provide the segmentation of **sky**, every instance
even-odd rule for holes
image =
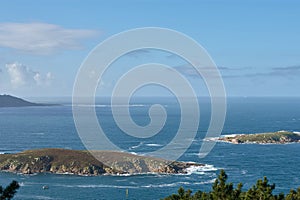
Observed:
[[[2,0],[0,6],[0,94],[10,94],[22,97],[48,97],[71,96],[76,75],[82,63],[92,49],[101,42],[113,35],[130,29],[146,27],[161,27],[175,30],[185,34],[192,38],[205,48],[217,66],[222,76],[227,96],[300,96],[300,2],[295,0],[279,1],[224,1],[144,0],[105,1],[53,0],[38,1],[34,0]],[[201,78],[197,77],[185,61],[169,53],[155,50],[144,50],[123,56],[109,68],[106,75],[99,81],[97,95],[109,96],[113,87],[121,76],[129,69],[139,64],[154,62],[166,64],[182,73],[189,80],[199,96],[209,95]],[[166,91],[156,86],[140,89],[136,94],[156,96],[163,95]]]

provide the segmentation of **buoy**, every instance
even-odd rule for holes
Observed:
[[[49,189],[49,186],[45,185],[42,187],[44,190]]]
[[[129,192],[128,188],[127,190],[126,188],[126,198],[128,198]]]

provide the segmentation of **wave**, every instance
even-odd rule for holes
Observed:
[[[56,199],[58,198],[47,197],[49,196],[35,195],[26,195],[18,194],[18,197],[22,199],[32,199],[47,200],[51,200]]]
[[[155,147],[159,147],[164,145],[161,144],[151,143],[149,144],[145,144],[146,146]]]
[[[139,144],[131,147],[128,149],[135,149],[140,147],[145,143],[141,142]]]
[[[139,188],[139,186],[135,186],[121,185],[113,185],[97,184],[90,184],[82,185],[84,184],[73,185],[57,184],[56,184],[52,186],[59,187],[76,188],[111,188],[126,189],[130,189],[130,188],[134,189]]]
[[[20,152],[21,151],[14,150],[4,149],[0,149],[0,154],[3,154],[1,155],[6,154],[12,154]]]
[[[129,148],[129,150],[134,149],[140,148],[140,147],[144,145],[150,147],[159,147],[164,146],[162,144],[152,143],[144,144],[144,142],[140,142],[138,145],[132,146]],[[135,152],[130,152],[133,153]]]
[[[155,184],[151,184],[143,186],[139,186],[142,188],[159,188],[172,187],[176,187],[184,185],[199,185],[210,184],[214,182],[216,180],[214,179],[209,179],[211,180],[196,182],[179,182],[171,183]]]
[[[31,132],[33,133],[29,133],[27,134],[34,135],[45,135],[45,133],[43,132]]]
[[[135,104],[123,105],[119,105],[103,104],[97,104],[93,105],[87,104],[78,104],[72,105],[73,104],[67,106],[85,107],[148,107],[152,105],[146,104]]]
[[[19,184],[22,188],[23,187],[25,186],[24,182],[20,182]]]
[[[199,185],[210,184],[214,182],[216,180],[214,179],[209,179],[211,180],[196,182],[183,182],[183,181],[171,183],[154,184],[140,185],[135,186],[129,185],[118,185],[100,184],[82,184],[72,185],[56,184],[52,186],[58,187],[77,188],[109,188],[128,189],[149,188],[158,188],[173,187],[177,187],[183,185]]]
[[[218,169],[216,168],[212,165],[205,164],[204,166],[194,166],[188,167],[186,170],[188,175],[189,174],[197,174],[204,175],[206,171],[207,172],[217,171]]]

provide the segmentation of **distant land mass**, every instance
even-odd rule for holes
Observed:
[[[231,143],[236,144],[249,144],[253,143],[258,144],[279,144],[296,143],[300,143],[300,133],[298,132],[280,131],[276,131],[278,132],[259,133],[255,134],[238,134],[226,135],[217,139],[217,141],[222,141]]]
[[[205,165],[201,164],[188,162],[180,162],[176,161],[172,162],[162,159],[150,157],[135,155],[129,153],[108,151],[94,151],[92,156],[89,151],[83,150],[52,149],[51,149],[38,149],[34,150],[28,150],[20,153],[12,154],[0,154],[0,171],[3,171],[26,174],[42,173],[65,174],[70,174],[91,176],[100,175],[129,174],[152,173],[181,174],[187,173],[189,167],[201,167]],[[100,159],[96,159],[93,155]]]
[[[0,107],[21,107],[38,106],[49,106],[58,105],[56,104],[46,104],[36,103],[30,102],[20,98],[9,95],[0,95]]]

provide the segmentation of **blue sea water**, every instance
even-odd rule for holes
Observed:
[[[209,190],[220,169],[225,169],[229,177],[229,181],[234,183],[243,182],[245,190],[253,185],[257,179],[266,176],[272,183],[276,183],[276,192],[288,192],[290,188],[297,188],[300,184],[300,155],[300,144],[268,145],[246,144],[238,145],[223,143],[217,143],[212,151],[204,158],[199,158],[198,153],[210,120],[210,106],[209,99],[199,99],[201,112],[201,120],[198,133],[196,138],[186,138],[194,140],[191,146],[179,159],[185,161],[193,161],[207,164],[205,168],[200,169],[196,172],[185,175],[160,175],[156,174],[123,176],[109,176],[87,177],[71,175],[53,175],[49,174],[25,175],[0,172],[0,185],[6,185],[12,180],[16,180],[22,185],[14,199],[159,199],[176,192],[180,186],[196,190]],[[10,108],[0,108],[0,153],[16,153],[27,149],[50,148],[85,149],[76,131],[72,114],[72,108],[69,102],[63,102],[62,106],[44,107]],[[256,133],[283,130],[294,131],[300,131],[300,98],[273,98],[229,98],[225,125],[222,134],[247,133]],[[125,134],[116,126],[111,113],[111,107],[101,102],[96,108],[100,124],[113,142],[126,151],[140,153],[152,151],[160,148],[172,140],[180,122],[180,111],[176,101],[168,99],[156,99],[157,103],[161,103],[166,109],[168,113],[168,118],[164,128],[156,136],[146,139],[139,139]],[[138,125],[147,125],[150,120],[147,112],[152,101],[148,99],[140,102],[132,102],[130,109],[132,118]],[[43,190],[42,185],[48,185],[50,190]]]

